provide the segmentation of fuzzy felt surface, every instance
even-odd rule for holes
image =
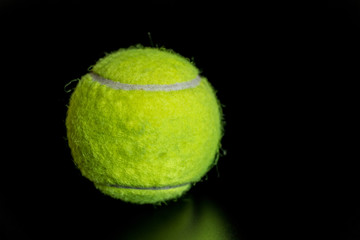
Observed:
[[[214,165],[214,161],[219,150],[220,140],[222,135],[221,110],[213,89],[207,79],[203,77],[198,87],[169,92],[157,91],[131,90],[114,89],[93,80],[90,74],[86,74],[81,79],[71,97],[66,121],[68,140],[75,163],[85,177],[92,181],[99,190],[108,195],[130,202],[142,204],[159,202],[178,197],[190,188],[190,184],[179,188],[159,190],[124,189],[109,187],[115,185],[141,187],[154,187],[171,186],[199,181],[204,174]],[[122,80],[119,76],[126,75],[132,80],[128,79],[127,83],[141,82],[142,84],[169,83],[173,80],[188,81],[196,77],[198,72],[194,70],[194,66],[185,59],[181,59],[179,64],[174,59],[174,54],[151,48],[151,54],[145,49],[138,49],[137,56],[143,56],[135,61],[143,62],[142,66],[148,66],[149,70],[139,68],[137,64],[130,63],[126,64],[117,59],[109,62],[110,67],[105,64],[106,58],[102,60],[92,68],[98,74],[103,74],[108,79]],[[101,69],[117,69],[113,66],[118,61],[120,66],[116,72]],[[168,76],[180,75],[175,78],[166,79],[165,71],[171,72]],[[160,65],[157,61],[157,56],[161,56]],[[128,53],[122,49],[118,54]],[[182,58],[175,54],[175,59]],[[165,61],[167,55],[170,61]],[[147,75],[142,73],[151,71]],[[153,54],[158,51],[162,54]],[[117,73],[124,71],[128,73]],[[182,66],[187,63],[187,67]]]
[[[197,68],[187,59],[169,50],[163,49],[161,50],[153,48],[131,48],[129,49],[121,49],[109,54],[105,57],[100,59],[92,69],[93,72],[102,77],[116,82],[120,82],[126,84],[170,84],[188,81],[196,78],[199,73]]]

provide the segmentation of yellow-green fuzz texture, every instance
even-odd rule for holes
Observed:
[[[203,77],[197,86],[175,91],[155,91],[115,89],[95,81],[90,73],[82,77],[71,97],[66,120],[68,141],[75,164],[84,176],[94,183],[96,188],[105,194],[124,201],[141,204],[161,202],[179,197],[190,188],[192,184],[200,180],[214,164],[219,150],[222,133],[222,123],[221,108],[214,91],[207,79]],[[196,78],[199,74],[198,70],[191,62],[179,55],[168,50],[151,48],[129,48],[116,51],[99,60],[93,68],[91,72],[112,81],[129,84],[152,85],[162,85],[186,82]]]

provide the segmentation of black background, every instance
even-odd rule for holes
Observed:
[[[357,193],[359,188],[358,159],[358,97],[360,21],[360,1],[329,1],[319,4],[258,2],[230,4],[224,2],[196,3],[189,1],[154,1],[116,4],[103,1],[9,1],[0,1],[1,97],[2,143],[0,209],[0,239],[48,239],[61,238],[136,239],[136,234],[142,239],[184,239],[187,234],[195,239],[258,239],[264,237],[316,237],[335,236],[341,239],[360,239],[360,208]],[[162,206],[138,206],[115,200],[101,194],[74,166],[66,140],[65,119],[70,90],[77,84],[64,85],[85,74],[90,66],[105,53],[137,44],[169,48],[192,60],[215,87],[223,108],[226,125],[222,143],[224,151],[216,167],[181,199]],[[219,222],[211,224],[206,221],[215,215]],[[202,238],[198,232],[209,232],[212,237]],[[186,227],[180,224],[179,218],[184,219]],[[165,237],[155,236],[162,233]]]

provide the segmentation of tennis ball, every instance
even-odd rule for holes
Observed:
[[[179,197],[204,176],[207,171],[216,163],[222,134],[222,119],[221,108],[214,91],[207,79],[199,76],[199,70],[185,58],[169,50],[153,48],[135,47],[127,49],[121,49],[105,56],[95,64],[90,72],[81,78],[71,96],[66,121],[68,141],[74,161],[84,177],[88,178],[103,193],[124,201],[141,204],[161,202]]]

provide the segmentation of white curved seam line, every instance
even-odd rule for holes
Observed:
[[[102,77],[94,73],[90,73],[90,75],[94,81],[96,81],[102,84],[117,90],[119,89],[126,90],[135,90],[156,91],[174,91],[186,89],[191,88],[198,86],[201,81],[201,77],[199,76],[198,75],[195,79],[185,82],[178,83],[172,84],[165,84],[167,85],[153,84],[142,85],[134,84],[127,84],[113,81]]]
[[[189,183],[182,183],[184,184],[180,184],[171,186],[153,187],[148,187],[134,186],[116,185],[109,184],[104,186],[119,188],[129,189],[146,190],[164,190],[176,188],[185,186],[191,184]]]

